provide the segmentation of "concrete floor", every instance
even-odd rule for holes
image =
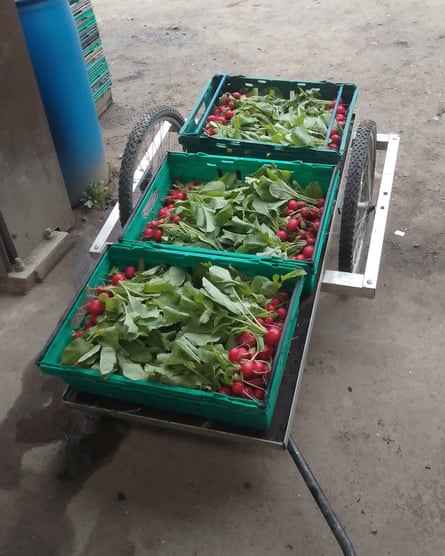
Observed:
[[[359,84],[358,116],[376,120],[379,131],[401,133],[401,145],[377,297],[375,301],[322,295],[292,431],[360,555],[435,556],[445,553],[445,424],[444,335],[445,285],[443,158],[445,109],[444,10],[442,0],[384,0],[356,5],[326,0],[300,2],[242,1],[222,3],[145,0],[93,0],[114,82],[114,104],[101,119],[108,159],[116,176],[127,136],[138,116],[154,104],[169,103],[186,115],[209,77],[216,72],[273,77],[346,81]],[[284,451],[163,432],[70,410],[60,404],[63,384],[40,373],[33,363],[92,263],[87,251],[104,214],[77,212],[74,230],[75,246],[46,278],[23,298],[0,294],[0,341],[3,369],[0,399],[0,555],[5,556],[139,556],[276,555],[331,556],[341,553],[289,456]],[[395,229],[407,232],[403,238],[394,235]]]

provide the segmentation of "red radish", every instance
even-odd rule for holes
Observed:
[[[257,356],[258,360],[263,361],[269,361],[271,360],[273,355],[271,350],[267,348],[270,348],[271,347],[266,345],[264,350],[261,352],[257,353]]]
[[[267,364],[262,361],[258,360],[254,360],[256,361],[253,361],[254,369],[254,374],[262,374],[268,371],[269,368],[268,368]]]
[[[287,241],[288,237],[286,232],[283,230],[278,230],[276,233],[276,234],[282,242],[283,242]]]
[[[162,230],[158,228],[153,231],[153,237],[154,241],[159,242],[161,241],[162,237]]]
[[[241,351],[239,347],[235,347],[231,349],[230,349],[228,353],[228,357],[231,362],[235,363],[239,363],[241,360],[243,356],[243,352]]]
[[[83,336],[83,335],[85,331],[81,329],[77,330],[74,334],[73,337],[76,338]]]
[[[282,320],[284,320],[286,318],[287,314],[287,309],[283,307],[278,307],[276,310],[277,316]]]
[[[95,298],[89,302],[86,308],[86,310],[88,314],[97,316],[103,313],[105,309],[105,305],[104,302],[97,298]]]
[[[289,296],[288,292],[284,291],[280,291],[278,294],[280,298],[281,301],[284,302],[288,301],[289,297]]]
[[[319,198],[317,201],[317,205],[319,208],[324,207],[325,201],[325,199],[323,198]]]
[[[271,327],[266,333],[265,337],[265,341],[267,345],[272,346],[276,346],[278,343],[280,339],[281,335],[281,330],[277,327]]]
[[[234,114],[232,110],[227,110],[225,113],[225,117],[226,119],[230,119],[233,118]]]
[[[336,143],[339,144],[341,140],[341,137],[337,134],[333,134],[332,136],[331,134],[331,139],[332,143]]]
[[[127,279],[132,279],[135,275],[137,271],[136,267],[134,266],[128,266],[125,270],[125,272],[124,272]]]
[[[241,381],[235,381],[232,383],[231,390],[232,394],[236,396],[241,396],[242,392],[243,392],[245,387],[243,382]]]
[[[346,114],[346,110],[342,104],[339,104],[336,111],[336,114],[340,115],[344,115]]]
[[[266,308],[267,311],[271,312],[275,312],[276,308],[276,305],[272,304],[273,303],[268,303],[265,308]]]
[[[153,228],[145,228],[144,233],[144,238],[147,239],[152,239],[153,235],[155,229]]]
[[[103,294],[109,297],[113,297],[111,296],[113,295],[111,291],[107,290],[105,286],[98,286],[96,289],[96,294],[98,295]]]
[[[253,396],[258,400],[263,400],[264,398],[265,393],[263,389],[261,388],[254,388],[253,391]]]
[[[232,391],[229,387],[225,386],[221,386],[218,390],[219,393],[227,395],[231,395]]]
[[[264,318],[264,324],[267,325],[273,325],[275,321],[274,321],[273,317],[269,316]]]
[[[203,131],[206,133],[206,134],[211,136],[216,134],[216,130],[213,128],[208,128]]]
[[[179,223],[181,221],[181,217],[179,215],[175,215],[172,220],[173,223]]]
[[[253,399],[254,398],[253,393],[254,389],[253,388],[249,386],[245,386],[241,394],[241,397],[249,399]]]
[[[212,114],[208,116],[207,120],[208,122],[212,122],[216,121],[217,117],[217,115]]]
[[[100,290],[102,291],[97,291],[97,295],[102,295],[108,297],[108,298],[113,297],[113,296],[112,292],[105,290]]]
[[[114,274],[111,280],[111,285],[114,286],[120,281],[125,281],[126,279],[126,277],[124,273],[118,273]]]
[[[301,217],[306,219],[310,217],[311,213],[311,209],[307,207],[303,207],[301,210]]]
[[[318,230],[320,225],[320,221],[319,219],[312,221],[312,231],[316,233]]]
[[[232,97],[238,100],[239,99],[241,98],[241,94],[237,91],[232,93]]]
[[[305,261],[306,259],[302,253],[298,253],[300,254],[294,256],[293,259],[299,261]]]
[[[281,306],[281,299],[277,297],[273,297],[270,302],[273,306],[278,307],[280,304]]]
[[[164,208],[159,209],[158,213],[159,217],[164,218],[168,216],[169,216],[169,212],[168,208],[164,207]]]
[[[255,347],[256,345],[256,339],[254,335],[250,332],[246,331],[240,334],[237,339],[239,345],[244,346],[251,347]]]
[[[287,223],[287,229],[289,232],[293,232],[297,230],[299,226],[299,220],[294,218],[292,219],[290,219]]]
[[[254,366],[252,361],[245,361],[241,363],[240,368],[242,374],[245,380],[249,380],[251,378],[254,373]]]
[[[288,209],[293,210],[291,211],[296,211],[298,208],[298,202],[294,199],[290,199],[288,202]]]
[[[302,251],[303,256],[307,259],[310,259],[312,256],[314,251],[314,247],[312,245],[308,245],[304,247]]]

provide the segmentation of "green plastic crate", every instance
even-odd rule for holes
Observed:
[[[313,277],[318,269],[323,249],[326,242],[340,177],[337,166],[299,162],[274,161],[244,158],[214,156],[201,153],[191,153],[169,152],[155,177],[142,198],[126,226],[120,239],[125,244],[140,244],[146,223],[154,219],[162,205],[162,200],[168,193],[175,179],[180,175],[184,182],[195,180],[209,181],[230,171],[236,171],[241,178],[252,173],[265,164],[275,164],[279,169],[290,170],[303,188],[313,181],[318,181],[323,191],[326,200],[312,259],[307,261],[288,260],[278,257],[260,256],[223,251],[219,252],[234,258],[253,260],[260,268],[263,263],[284,269],[303,268],[309,275],[305,282],[305,294],[311,292],[315,285]],[[143,243],[150,249],[168,252],[179,249],[186,253],[192,249],[204,255],[211,256],[216,250],[148,241]]]
[[[231,76],[224,74],[217,74],[210,79],[179,133],[179,141],[187,151],[213,154],[281,160],[296,160],[332,164],[337,164],[343,159],[349,144],[352,129],[353,113],[358,94],[358,88],[353,84],[322,81],[318,82],[293,80],[289,81],[242,76]],[[261,94],[272,87],[279,90],[283,98],[289,99],[300,89],[319,88],[322,99],[331,100],[342,98],[344,103],[348,108],[348,113],[340,145],[338,151],[326,148],[286,146],[270,142],[257,142],[214,137],[206,135],[203,131],[206,119],[213,109],[220,96],[225,92],[248,91],[256,86]],[[331,126],[334,122],[335,112],[333,113]],[[331,125],[326,136],[329,137]]]
[[[233,261],[215,254],[209,257],[204,257],[196,253],[178,253],[152,252],[143,246],[133,247],[112,244],[101,258],[79,294],[75,299],[39,358],[38,364],[43,372],[57,376],[76,389],[98,395],[181,413],[190,414],[243,427],[265,429],[270,425],[298,316],[299,302],[304,281],[303,277],[287,281],[285,286],[290,296],[290,303],[281,338],[272,366],[272,372],[264,402],[256,402],[249,399],[237,398],[217,393],[171,386],[159,383],[139,380],[133,381],[121,375],[114,374],[105,379],[101,377],[98,371],[61,365],[61,354],[70,340],[76,321],[88,297],[89,288],[94,288],[107,281],[112,266],[124,267],[136,264],[142,258],[148,267],[164,263],[185,268],[193,268],[201,262],[210,261],[214,264],[226,267],[231,265],[247,275],[253,276],[258,274],[256,265],[252,260]],[[264,275],[271,276],[277,273],[273,265],[263,268]]]

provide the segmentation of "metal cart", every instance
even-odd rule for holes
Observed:
[[[321,291],[372,298],[376,292],[385,231],[389,208],[400,138],[397,134],[376,134],[375,122],[365,121],[353,126],[348,150],[341,169],[342,175],[338,194],[329,227],[328,238],[323,250],[322,259],[316,278],[316,286],[311,294],[303,297],[294,336],[270,429],[262,431],[239,428],[187,415],[177,414],[101,397],[78,391],[68,386],[63,395],[63,402],[69,406],[138,422],[148,425],[225,439],[254,442],[268,446],[287,450],[298,469],[344,554],[353,556],[355,549],[291,434],[291,429]],[[121,215],[121,223],[125,223],[134,201],[130,196],[128,188],[138,197],[156,170],[156,156],[160,161],[167,150],[175,150],[170,140],[175,138],[183,121],[179,113],[168,107],[158,107],[142,118],[132,131],[123,157],[120,187],[120,203],[116,205],[91,246],[90,253],[95,256],[102,251],[119,220],[119,204],[123,201],[127,214]],[[327,267],[328,254],[333,247],[333,229],[340,224],[339,270],[332,270]],[[379,183],[373,194],[374,173],[379,174]],[[376,162],[377,151],[383,154],[382,160]]]

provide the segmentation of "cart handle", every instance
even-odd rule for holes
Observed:
[[[313,497],[343,552],[344,556],[356,556],[355,550],[341,523],[329,503],[329,502],[315,477],[292,436],[289,435],[287,447],[289,453],[303,478],[306,485],[309,489]]]

